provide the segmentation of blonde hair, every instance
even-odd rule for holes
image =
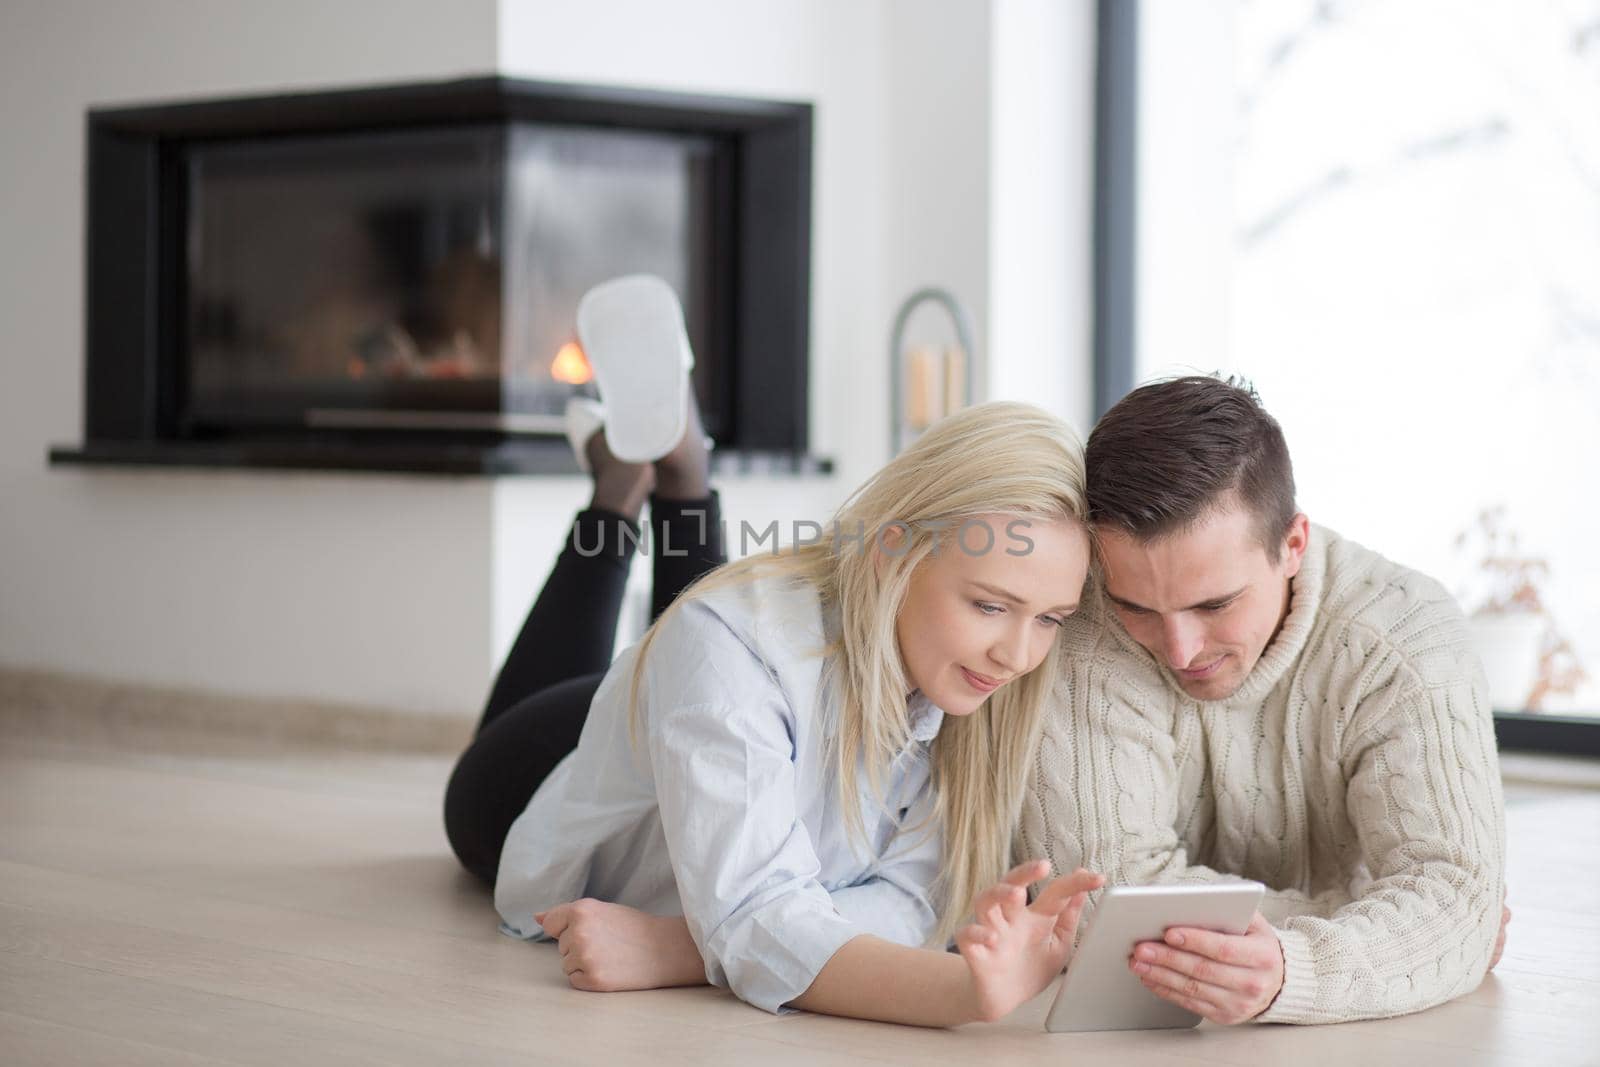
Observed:
[[[936,546],[941,529],[955,530],[967,518],[999,514],[1043,522],[1087,520],[1082,443],[1066,424],[1030,404],[998,402],[972,407],[940,421],[863,484],[836,513],[834,530],[850,534],[722,565],[684,592],[644,635],[638,650],[630,692],[630,714],[636,723],[640,682],[655,633],[679,606],[716,590],[772,576],[810,583],[826,610],[836,610],[841,632],[824,651],[838,705],[830,751],[851,836],[864,847],[867,840],[859,797],[858,767],[865,769],[871,795],[882,798],[885,773],[909,741],[908,683],[898,646],[895,626],[914,571]],[[970,913],[976,895],[1003,876],[1060,651],[1057,641],[1039,667],[997,691],[973,715],[946,717],[931,748],[937,819],[944,832],[937,944],[947,944]],[[902,531],[893,551],[873,551],[874,538],[892,527]]]

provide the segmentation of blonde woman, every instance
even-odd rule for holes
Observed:
[[[1024,887],[1049,873],[1042,861],[1006,871],[1009,845],[1037,738],[1062,621],[1077,608],[1088,569],[1081,446],[1064,424],[1026,404],[986,404],[943,420],[855,492],[821,542],[723,563],[718,499],[708,484],[705,448],[691,398],[681,438],[652,464],[619,460],[610,449],[611,424],[582,443],[596,488],[497,680],[476,739],[459,763],[446,796],[446,829],[462,863],[492,887],[506,933],[558,942],[568,980],[578,989],[619,990],[710,982],[769,1012],[792,1008],[935,1027],[1000,1017],[1042,990],[1065,964],[1083,898],[1101,879],[1082,870],[1049,883],[1028,906]],[[656,620],[640,643],[607,666],[628,564],[639,543],[637,520],[650,497]]]

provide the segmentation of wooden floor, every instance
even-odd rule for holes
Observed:
[[[457,870],[442,839],[439,803],[447,759],[264,751],[239,741],[184,744],[182,754],[79,745],[0,733],[0,1064],[200,1064],[631,1064],[1032,1063],[1383,1065],[1600,1063],[1600,790],[1578,786],[1516,786],[1509,791],[1513,933],[1504,962],[1476,992],[1448,1005],[1406,1019],[1318,1028],[1248,1027],[1157,1033],[1049,1036],[1041,1031],[1048,993],[1003,1024],[938,1032],[801,1015],[775,1018],[710,989],[606,995],[575,992],[564,985],[555,950],[501,936],[488,897]]]

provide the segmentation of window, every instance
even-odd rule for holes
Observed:
[[[1476,617],[1498,709],[1590,718],[1587,746],[1600,739],[1600,419],[1600,3],[1398,0],[1249,3],[1244,0],[1147,0],[1139,5],[1137,57],[1120,86],[1137,99],[1132,293],[1132,341],[1121,368],[1133,380],[1218,370],[1249,377],[1289,437],[1303,509],[1321,523],[1446,583]],[[1526,619],[1533,594],[1541,611]]]

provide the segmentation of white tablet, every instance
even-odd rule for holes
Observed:
[[[1149,992],[1127,964],[1137,942],[1161,940],[1169,927],[1188,926],[1236,934],[1245,933],[1263,895],[1262,884],[1244,881],[1204,885],[1113,887],[1105,890],[1070,964],[1045,1025],[1050,1032],[1182,1028],[1197,1026],[1201,1018]]]

